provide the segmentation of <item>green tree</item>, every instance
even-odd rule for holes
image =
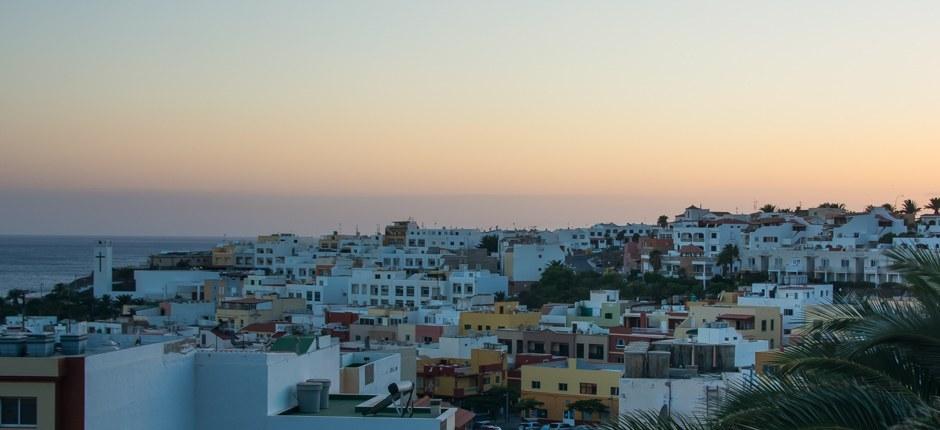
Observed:
[[[766,204],[760,208],[760,211],[766,213],[771,213],[776,211],[777,209],[775,205],[771,204]]]
[[[716,263],[722,267],[722,274],[724,275],[728,273],[728,268],[733,266],[736,261],[738,261],[740,254],[738,247],[733,244],[727,244],[720,252],[717,257]]]
[[[649,260],[654,272],[659,272],[662,267],[662,252],[658,250],[654,250],[649,253]]]
[[[893,269],[904,276],[910,300],[869,298],[839,301],[834,305],[807,310],[808,324],[801,343],[789,347],[774,360],[776,372],[731,387],[713,416],[698,420],[648,411],[623,417],[606,427],[618,429],[662,429],[666,428],[713,429],[917,429],[940,428],[940,286],[940,253],[910,248],[900,248],[889,252]]]
[[[544,403],[535,399],[529,398],[522,398],[517,401],[515,405],[515,409],[520,413],[520,418],[528,418],[532,410],[540,408]]]
[[[587,399],[576,401],[568,405],[568,408],[581,413],[584,420],[597,421],[601,419],[602,415],[606,414],[609,410],[608,406],[598,399]],[[584,417],[588,416],[589,413],[590,419]]]
[[[929,203],[923,208],[926,209],[932,210],[934,215],[940,214],[940,197],[929,198]]]
[[[921,209],[915,201],[911,199],[906,199],[903,203],[902,208],[903,212],[908,215],[916,215]]]
[[[482,236],[480,243],[476,247],[482,249],[486,249],[488,253],[492,254],[498,252],[499,243],[499,239],[498,235],[492,234]]]
[[[818,205],[819,208],[841,209],[845,209],[845,203],[825,202]]]
[[[667,228],[668,226],[668,216],[664,215],[660,215],[657,220],[657,225],[662,228]]]

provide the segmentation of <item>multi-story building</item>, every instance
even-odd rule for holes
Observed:
[[[783,333],[785,344],[789,344],[788,339],[792,331],[798,328],[804,323],[806,306],[828,305],[833,303],[833,285],[782,285],[762,283],[751,285],[749,294],[737,297],[737,303],[742,306],[751,306],[772,307],[779,308],[782,318]]]
[[[447,300],[448,282],[442,278],[431,277],[423,273],[408,274],[405,270],[382,270],[366,268],[352,270],[350,282],[349,304],[371,306],[419,307],[427,305],[434,301],[440,301]]]
[[[537,400],[541,405],[535,412],[536,417],[556,421],[565,420],[589,422],[606,420],[609,415],[619,410],[620,394],[620,380],[623,373],[623,367],[617,364],[601,363],[573,358],[561,361],[551,361],[521,366],[521,397]],[[597,400],[607,407],[608,412],[603,414],[574,411],[570,405],[580,400]]]
[[[461,312],[459,321],[460,333],[465,334],[471,332],[491,332],[495,330],[510,328],[515,329],[539,326],[540,312],[529,312],[519,306],[519,302],[496,302],[492,310],[480,311],[467,311]]]
[[[553,262],[564,262],[566,253],[558,243],[550,244],[534,243],[536,244],[517,243],[510,246],[504,253],[502,265],[504,273],[511,282],[533,283],[540,279],[543,271]]]
[[[462,228],[449,228],[445,227],[435,228],[427,228],[421,227],[413,228],[409,227],[407,230],[407,246],[412,247],[437,247],[450,250],[454,250],[470,248],[475,248],[480,244],[483,237],[486,234],[478,229]]]
[[[227,324],[231,329],[238,330],[249,324],[279,320],[285,313],[306,310],[306,300],[301,298],[283,298],[275,295],[258,297],[248,296],[243,298],[224,300],[217,306],[215,318],[219,323]]]
[[[505,386],[507,382],[508,359],[505,352],[500,349],[486,348],[476,348],[471,350],[469,359],[443,358],[419,358],[416,388],[421,394],[434,397],[452,399],[459,399],[469,396],[478,395],[498,386]]]
[[[722,321],[727,323],[745,338],[751,340],[767,340],[769,348],[780,348],[783,344],[783,327],[780,309],[776,307],[750,306],[744,306],[724,304],[688,303],[688,318],[674,329],[674,337],[678,339],[689,338],[690,334],[694,334],[699,328],[704,327],[710,322]]]

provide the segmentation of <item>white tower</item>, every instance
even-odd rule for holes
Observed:
[[[95,297],[98,298],[112,293],[112,269],[113,265],[112,254],[112,245],[110,241],[98,240],[94,248],[93,269],[93,292]]]

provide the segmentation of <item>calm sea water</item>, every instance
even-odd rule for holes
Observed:
[[[71,281],[78,277],[90,275],[93,267],[93,248],[96,241],[102,239],[112,240],[114,267],[135,266],[145,264],[149,255],[163,251],[180,251],[209,250],[225,238],[198,237],[94,237],[72,236],[0,236],[0,293],[6,295],[6,290],[17,288],[30,290],[49,289],[57,283]]]

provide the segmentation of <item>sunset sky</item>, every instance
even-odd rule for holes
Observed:
[[[641,2],[481,2],[91,2],[0,2],[0,233],[239,235],[281,230],[312,234],[334,229],[375,231],[375,225],[410,216],[439,225],[556,227],[606,221],[653,221],[660,212],[672,215],[691,203],[722,210],[752,211],[755,202],[790,207],[838,200],[856,208],[910,197],[922,203],[940,193],[940,3],[931,1]]]

